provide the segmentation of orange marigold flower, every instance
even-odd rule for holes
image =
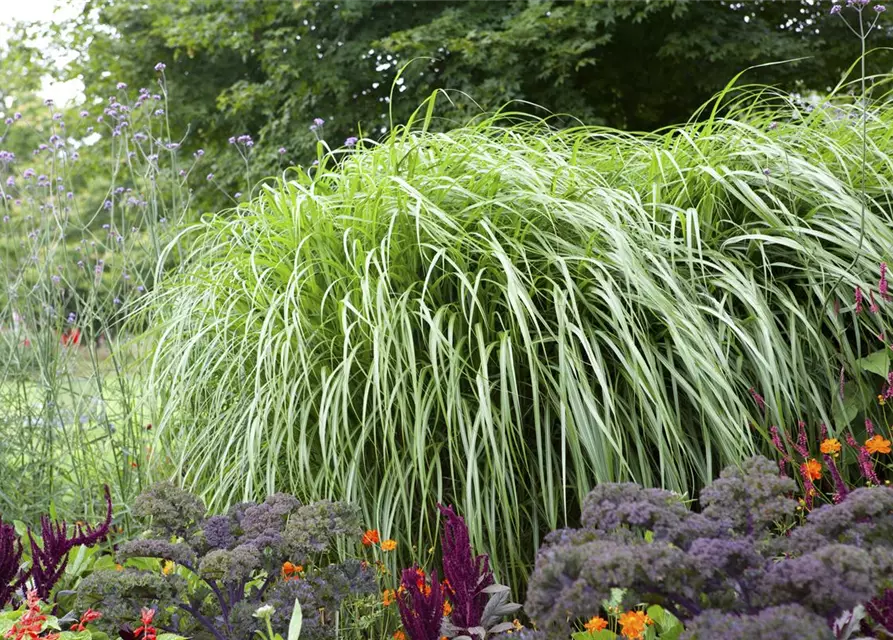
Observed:
[[[379,531],[372,529],[369,530],[366,530],[362,537],[361,543],[365,546],[371,546],[380,542]]]
[[[822,465],[816,459],[811,459],[801,465],[800,469],[803,476],[812,480],[817,480],[821,478],[822,472]]]
[[[392,539],[386,539],[381,544],[381,549],[387,552],[395,550],[397,546],[397,541]]]
[[[594,633],[598,631],[604,630],[608,625],[607,620],[597,616],[590,618],[590,620],[584,624],[584,628],[590,633]]]
[[[828,455],[834,455],[838,454],[841,450],[841,445],[838,439],[834,438],[827,438],[821,443],[820,448],[821,453]]]
[[[618,621],[621,626],[621,635],[625,638],[636,640],[643,638],[647,626],[655,623],[643,611],[630,611],[621,614]]]
[[[299,578],[304,569],[302,565],[296,565],[290,562],[286,561],[282,566],[282,574],[286,582],[287,581]]]
[[[450,602],[446,600],[444,600],[443,607],[443,615],[445,616],[449,616],[453,610],[452,606]]]
[[[884,438],[880,435],[874,435],[865,442],[865,447],[870,454],[891,454],[891,441]]]
[[[391,589],[385,589],[382,594],[382,602],[384,606],[388,606],[392,605],[395,601],[395,591]]]
[[[393,638],[396,640],[406,640],[406,635],[403,630],[398,630],[393,634]]]

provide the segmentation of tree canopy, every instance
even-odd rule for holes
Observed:
[[[286,163],[310,163],[319,137],[335,147],[351,136],[379,137],[391,124],[403,121],[434,89],[445,89],[451,99],[440,103],[438,124],[445,128],[514,101],[514,110],[563,114],[587,122],[643,131],[687,120],[695,109],[746,67],[781,61],[789,62],[750,70],[744,81],[779,85],[789,89],[824,91],[836,84],[858,55],[858,42],[838,17],[828,15],[828,7],[814,1],[744,0],[740,2],[704,2],[696,0],[577,0],[570,2],[526,0],[428,1],[340,0],[330,2],[246,0],[88,0],[81,17],[56,35],[79,54],[63,73],[79,75],[87,85],[111,96],[118,81],[144,87],[155,81],[154,64],[165,61],[174,130],[189,131],[188,146],[205,148],[213,173],[243,178],[242,159],[228,143],[230,137],[249,133],[257,143],[252,152],[253,179],[272,173]],[[869,58],[874,70],[889,70],[891,57],[887,51]],[[873,33],[871,47],[893,45],[890,31]],[[324,119],[325,127],[310,130],[313,118]]]

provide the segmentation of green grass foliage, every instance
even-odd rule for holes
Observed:
[[[356,149],[321,154],[319,167],[286,175],[247,205],[207,220],[178,239],[193,249],[179,271],[152,298],[154,391],[162,398],[160,428],[186,481],[220,504],[284,488],[305,499],[329,497],[359,501],[371,525],[423,553],[436,533],[435,501],[452,502],[467,517],[475,542],[492,555],[502,575],[520,581],[542,535],[576,517],[578,500],[600,481],[630,480],[692,493],[719,469],[764,445],[767,426],[805,418],[840,432],[848,414],[839,398],[840,370],[858,386],[858,360],[880,329],[874,313],[854,314],[853,287],[870,287],[893,240],[890,197],[893,192],[893,110],[877,105],[867,117],[866,207],[862,207],[860,108],[847,101],[812,109],[756,87],[726,95],[722,110],[711,104],[689,124],[647,135],[584,126],[556,131],[548,123],[503,113],[442,134],[427,131],[434,103],[381,144],[361,142]],[[767,398],[764,417],[750,397],[751,387]]]

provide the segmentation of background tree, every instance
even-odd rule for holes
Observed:
[[[753,0],[739,2],[584,0],[569,2],[520,0],[423,2],[368,0],[269,2],[265,0],[151,0],[138,4],[122,0],[89,0],[79,20],[61,30],[59,35],[80,53],[66,72],[80,75],[88,86],[113,88],[118,81],[141,86],[155,81],[154,64],[167,61],[174,130],[190,130],[189,145],[206,149],[210,173],[220,176],[213,187],[198,183],[199,201],[208,208],[227,203],[219,189],[231,195],[245,189],[239,184],[270,174],[289,163],[312,161],[319,136],[335,147],[351,135],[380,136],[394,122],[402,121],[433,89],[450,90],[452,103],[441,104],[439,126],[447,128],[471,116],[515,100],[517,109],[568,114],[583,121],[633,129],[651,129],[688,119],[694,110],[745,67],[796,58],[796,62],[752,70],[744,81],[778,84],[790,89],[823,91],[836,84],[855,56],[852,38],[842,23],[827,16],[827,6],[812,2]],[[243,159],[227,141],[240,133],[255,136],[247,177]],[[890,54],[872,55],[873,71],[890,69]],[[876,34],[874,47],[888,46],[893,39],[889,32]],[[322,118],[326,125],[311,132],[312,119]],[[400,68],[410,63],[398,80]]]

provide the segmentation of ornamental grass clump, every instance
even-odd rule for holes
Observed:
[[[422,550],[435,534],[434,504],[449,501],[467,515],[471,539],[517,587],[544,533],[574,521],[583,497],[600,482],[627,481],[692,493],[712,479],[719,468],[747,457],[768,442],[770,424],[833,424],[842,366],[852,393],[875,392],[859,366],[877,332],[875,313],[854,313],[853,290],[868,291],[893,241],[890,195],[893,191],[893,109],[881,99],[865,117],[868,161],[861,176],[862,136],[850,123],[865,111],[842,91],[815,108],[760,86],[726,91],[687,124],[644,135],[586,126],[555,131],[549,124],[505,112],[441,134],[427,130],[434,107],[377,143],[368,141],[320,155],[317,167],[289,172],[254,199],[185,232],[192,251],[174,275],[154,291],[150,300],[153,391],[160,400],[157,425],[180,471],[216,506],[281,488],[307,500],[342,497],[361,505],[366,523],[383,531],[402,531]],[[875,79],[879,100],[890,78]]]
[[[133,506],[134,515],[146,521],[148,537],[132,540],[118,546],[117,557],[121,570],[98,570],[82,581],[77,590],[78,609],[92,608],[104,611],[104,619],[98,623],[112,633],[121,622],[138,618],[144,606],[153,606],[156,627],[201,640],[245,640],[266,629],[254,612],[262,605],[270,607],[269,621],[276,631],[285,634],[297,599],[304,611],[301,639],[335,638],[341,603],[378,592],[374,571],[357,561],[326,563],[332,545],[338,538],[360,538],[359,510],[349,504],[324,501],[305,505],[287,494],[273,494],[261,503],[237,503],[224,515],[208,516],[204,504],[196,497],[170,483],[158,483],[141,495]],[[160,571],[142,561],[148,557],[163,561]]]
[[[839,504],[827,504],[809,513],[802,524],[791,529],[797,503],[791,496],[797,486],[793,480],[779,475],[776,464],[759,456],[727,469],[700,493],[700,513],[689,510],[676,493],[629,484],[599,485],[585,500],[581,528],[552,532],[539,552],[524,610],[549,637],[565,637],[569,630],[600,614],[604,602],[611,600],[613,588],[622,590],[622,609],[645,603],[658,605],[686,625],[681,637],[687,640],[741,640],[766,637],[831,639],[839,636],[832,629],[842,621],[865,615],[865,608],[893,584],[893,487],[856,488]],[[880,629],[885,621],[872,616],[871,607],[863,621],[866,630]]]

